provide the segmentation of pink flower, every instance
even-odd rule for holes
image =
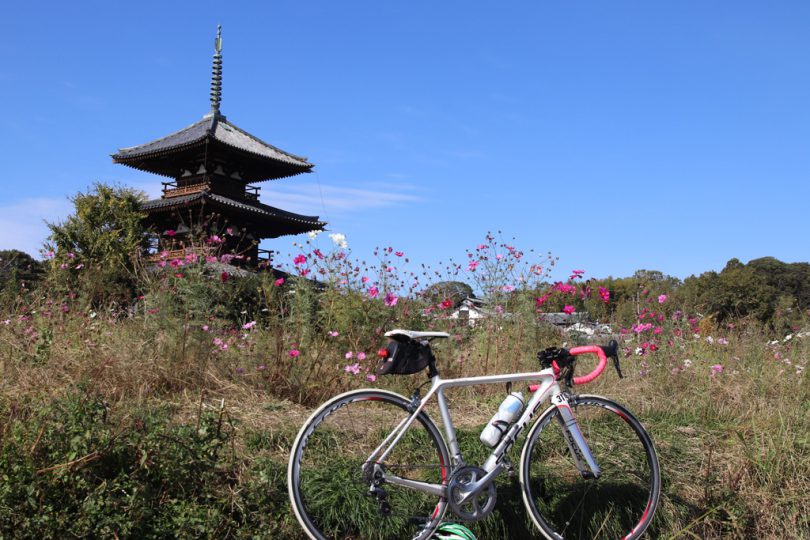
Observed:
[[[360,369],[359,363],[357,363],[350,365],[346,365],[344,369],[346,373],[350,373],[355,375],[359,373]]]
[[[440,307],[442,309],[449,309],[453,307],[453,301],[450,299],[445,299],[445,300],[441,302]]]
[[[666,294],[662,294],[658,296],[658,300],[659,304],[661,304],[665,303],[667,299],[667,295]]]
[[[402,257],[404,254],[404,252],[399,251],[395,252],[395,254],[397,257]]]
[[[233,235],[233,228],[229,227],[227,228],[226,229],[226,234],[230,236],[231,235]]]
[[[366,378],[369,382],[375,382],[377,378],[376,375],[372,374],[368,374]]]
[[[363,352],[358,352],[356,357],[357,357],[358,360],[362,361],[366,359],[366,354]]]
[[[352,357],[354,356],[352,351],[349,351],[344,354],[346,360],[354,358]]]
[[[331,337],[337,337],[339,336],[339,332],[337,331],[329,331],[328,334]]]
[[[206,263],[213,263],[217,261],[217,260],[216,256],[208,255],[205,258]]]
[[[489,246],[485,244],[480,244],[477,246],[477,250],[481,250],[488,249]]]
[[[243,324],[242,328],[246,330],[250,330],[251,329],[257,324],[256,321],[251,321],[244,324]]]
[[[659,326],[658,326],[654,328],[653,333],[657,335],[657,334],[661,334],[663,332],[663,328]]]
[[[364,276],[361,278],[361,282],[364,284],[368,282],[369,280],[370,279],[366,276]]]
[[[208,332],[210,328],[209,327],[208,325],[204,325],[203,324],[202,329],[204,332]]]
[[[306,256],[302,254],[299,254],[299,255],[295,257],[293,261],[295,265],[300,265],[306,263]]]
[[[172,229],[168,229],[170,230],[166,230],[164,234],[167,236],[172,237],[173,237],[176,235],[176,231]]]
[[[205,241],[209,244],[214,245],[219,244],[223,242],[222,238],[217,235],[213,235]]]
[[[371,298],[377,298],[379,293],[377,286],[373,286],[369,288],[368,292],[368,296]]]
[[[285,281],[285,279],[283,278],[279,278],[274,281],[274,285],[277,287],[280,287]]]
[[[74,268],[77,270],[83,269],[84,265],[80,263],[81,264],[79,264]]]
[[[475,271],[479,263],[477,262],[479,261],[470,261],[468,267],[469,270],[471,271]]]
[[[547,301],[551,294],[547,293],[543,295],[543,296],[535,298],[536,307],[540,307],[541,306]]]
[[[292,358],[296,358],[300,356],[300,351],[296,349],[291,349],[288,354]]]
[[[223,283],[228,281],[229,277],[229,276],[228,272],[223,271],[221,274],[220,278]]]
[[[563,312],[570,315],[571,313],[572,315],[575,311],[575,310],[574,306],[570,305],[566,305],[563,309]]]
[[[505,292],[511,292],[515,290],[514,286],[510,285],[506,285],[502,287],[502,291]]]
[[[723,372],[723,366],[720,364],[716,364],[711,366],[711,376],[713,377]]]
[[[573,270],[571,275],[569,277],[570,280],[581,278],[584,273],[584,270]]]
[[[601,299],[604,303],[609,303],[610,297],[610,291],[604,287],[600,286],[598,292]]]
[[[389,292],[385,294],[384,301],[384,302],[386,306],[390,306],[391,307],[396,306],[396,305],[398,301],[398,297]]]

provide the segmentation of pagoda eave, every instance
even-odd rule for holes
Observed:
[[[245,220],[250,222],[251,229],[262,238],[275,238],[288,235],[299,234],[316,230],[321,230],[327,225],[316,216],[306,216],[286,211],[259,203],[251,203],[232,199],[220,195],[207,192],[166,199],[159,199],[142,203],[141,210],[151,215],[158,214],[168,214],[189,209],[215,213],[224,210]]]

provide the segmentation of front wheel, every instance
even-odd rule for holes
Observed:
[[[372,475],[366,461],[390,433],[411,414],[408,410],[409,400],[392,392],[380,390],[357,390],[337,396],[319,408],[302,427],[292,448],[288,470],[288,486],[292,507],[298,520],[310,538],[317,540],[335,539],[340,540],[428,539],[439,524],[447,507],[446,498],[382,481],[376,494],[371,493]],[[396,445],[384,463],[384,472],[403,479],[434,484],[445,484],[450,461],[447,448],[436,426],[425,413],[421,412]]]
[[[520,477],[525,505],[535,524],[547,539],[582,539],[611,538],[634,539],[640,537],[649,526],[658,503],[661,487],[659,463],[650,437],[636,418],[623,407],[610,400],[596,396],[577,396],[568,400],[585,440],[602,472],[598,479],[584,479],[575,464],[566,442],[561,417],[556,407],[549,408],[538,420],[529,433],[521,456]]]

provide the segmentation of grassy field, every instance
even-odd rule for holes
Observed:
[[[317,403],[343,389],[366,386],[388,388],[407,394],[424,375],[367,380],[365,368],[373,365],[373,351],[385,341],[373,336],[362,343],[331,343],[325,329],[323,345],[290,355],[290,340],[270,325],[250,325],[213,334],[211,329],[144,315],[123,317],[42,307],[15,312],[0,327],[0,538],[302,538],[287,501],[285,468],[289,449],[297,430]],[[732,328],[703,328],[701,333],[673,335],[659,350],[635,352],[642,339],[625,340],[624,379],[620,381],[612,370],[581,391],[609,396],[626,405],[641,419],[655,440],[663,470],[664,492],[653,529],[655,538],[810,538],[806,508],[810,482],[810,385],[806,368],[810,338],[805,332],[775,341],[752,325]],[[452,376],[535,369],[534,352],[541,347],[561,344],[566,338],[552,329],[531,328],[502,322],[501,326],[461,332],[435,348],[443,375]],[[468,462],[482,461],[486,453],[476,438],[504,395],[503,387],[479,391],[459,390],[449,396]],[[498,482],[499,504],[490,518],[472,526],[480,538],[534,538],[514,478]],[[518,448],[512,450],[513,461],[518,462]],[[345,369],[356,364],[360,373]]]

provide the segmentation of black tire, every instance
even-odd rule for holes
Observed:
[[[427,539],[440,523],[448,505],[445,498],[384,482],[381,487],[385,490],[391,509],[390,516],[380,515],[381,504],[377,497],[369,495],[370,481],[363,473],[362,467],[368,457],[400,422],[412,414],[406,409],[410,401],[395,393],[382,390],[357,390],[337,396],[319,408],[302,427],[292,448],[288,470],[288,486],[292,507],[299,522],[309,537],[316,540],[337,539]],[[425,413],[421,412],[403,436],[385,462],[385,470],[400,477],[437,484],[445,483],[449,475],[449,453],[439,430]]]
[[[608,399],[596,396],[576,396],[570,403],[582,433],[602,473],[599,479],[584,479],[577,468],[564,438],[559,411],[553,406],[544,412],[529,433],[521,456],[520,477],[525,505],[533,521],[547,539],[554,539],[639,538],[649,527],[659,500],[661,485],[659,462],[651,439],[639,421],[623,407]]]

